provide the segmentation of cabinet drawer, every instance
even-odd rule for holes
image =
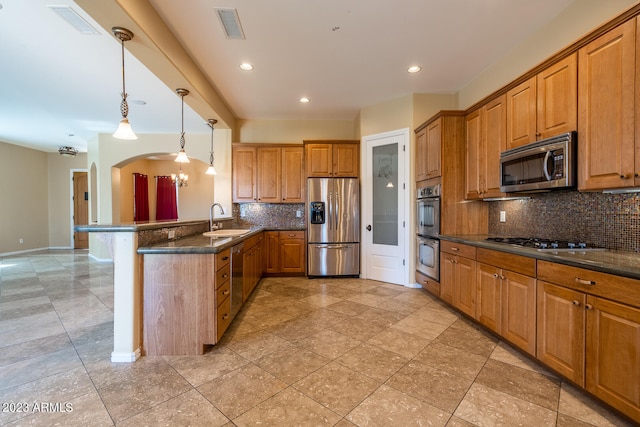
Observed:
[[[599,296],[633,306],[640,307],[640,281],[633,279],[561,264],[541,260],[537,260],[537,275],[539,279],[584,292],[588,294]]]
[[[220,287],[225,281],[229,281],[230,277],[231,277],[230,266],[228,263],[227,265],[220,269],[216,272],[216,288]]]
[[[230,262],[230,248],[229,248],[215,255],[215,257],[216,269],[219,270],[225,266],[228,266]]]
[[[228,327],[231,321],[231,298],[227,297],[223,302],[218,305],[217,310],[217,317],[216,315],[217,323],[217,341],[219,341],[221,337]]]
[[[463,257],[472,259],[476,260],[476,247],[458,243],[442,240],[441,243],[441,252],[449,253]]]
[[[440,283],[416,270],[416,282],[421,285],[427,291],[436,296],[440,297]]]
[[[529,276],[534,277],[536,276],[536,260],[533,258],[482,248],[478,248],[477,253],[477,260],[482,263],[487,264]]]
[[[279,235],[280,239],[287,239],[304,240],[305,236],[305,232],[303,230],[299,230],[297,231],[280,231]]]
[[[217,305],[219,306],[223,303],[226,298],[230,296],[230,282],[228,279],[227,281],[221,284],[222,285],[217,285],[216,293],[217,297]]]

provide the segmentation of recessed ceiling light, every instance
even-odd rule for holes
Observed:
[[[310,101],[310,99],[306,97],[301,97],[299,100],[300,103],[309,103]]]
[[[252,64],[248,63],[242,63],[240,66],[241,69],[246,71],[250,71],[254,68]]]
[[[416,73],[420,71],[421,69],[421,67],[417,65],[413,65],[415,66],[411,66],[406,70],[410,73]]]

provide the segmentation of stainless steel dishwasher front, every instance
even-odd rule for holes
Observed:
[[[232,273],[231,286],[231,318],[233,319],[242,305],[243,299],[243,251],[244,243],[242,242],[232,247],[231,254],[231,269]]]

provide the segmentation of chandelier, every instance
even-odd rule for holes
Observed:
[[[180,164],[179,173],[177,174],[171,174],[171,178],[173,183],[178,187],[186,187],[188,186],[188,182],[189,176],[183,172]]]

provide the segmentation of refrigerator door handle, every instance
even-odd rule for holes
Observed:
[[[328,219],[329,217],[328,223],[330,231],[333,227],[333,207],[332,196],[332,192],[329,192],[328,197],[329,195],[329,214]]]
[[[352,245],[338,244],[339,245],[323,244],[319,244],[314,246],[316,247],[314,248],[323,249],[347,249],[351,247],[352,247]]]

